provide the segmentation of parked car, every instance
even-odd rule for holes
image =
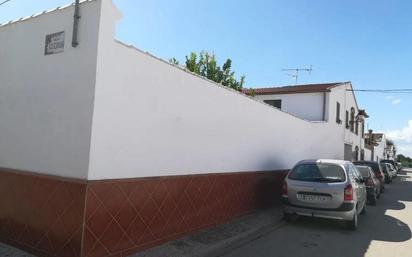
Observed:
[[[362,177],[354,165],[350,161],[332,160],[321,160],[307,160],[301,161],[295,165],[285,178],[282,188],[282,200],[284,204],[284,216],[285,220],[290,221],[292,216],[299,215],[314,217],[326,218],[345,221],[348,228],[356,230],[358,226],[358,214],[366,214],[366,202],[367,198],[365,185]]]
[[[397,176],[397,171],[395,167],[391,164],[389,163],[385,163],[388,167],[389,168],[389,172],[392,174],[392,178],[396,178]]]
[[[367,197],[368,203],[372,205],[376,205],[377,199],[380,198],[380,181],[370,167],[366,166],[356,166],[356,167],[362,176],[365,181],[365,184],[367,192]]]
[[[387,183],[387,184],[392,182],[394,174],[393,173],[389,165],[390,164],[384,163],[380,163],[381,168],[383,171],[385,175],[385,183]]]
[[[382,163],[388,163],[392,165],[393,165],[393,166],[397,172],[399,169],[399,167],[396,161],[387,159],[379,161]]]
[[[373,171],[378,179],[379,179],[381,183],[380,193],[383,193],[385,190],[385,178],[386,178],[385,174],[383,170],[378,162],[370,161],[355,161],[354,163],[355,165],[366,166],[370,167]]]

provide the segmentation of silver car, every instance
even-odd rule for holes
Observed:
[[[348,161],[319,159],[320,160],[308,160],[300,161],[288,174],[285,179],[282,189],[282,200],[284,204],[284,218],[289,222],[294,215],[300,215],[340,220],[346,221],[347,227],[356,231],[358,224],[358,215],[366,213],[366,207],[367,195],[363,177],[352,163]]]
[[[396,178],[397,176],[397,172],[395,167],[390,163],[386,163],[386,164],[388,167],[389,171],[392,175],[392,178]]]

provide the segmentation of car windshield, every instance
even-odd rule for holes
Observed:
[[[344,182],[346,178],[345,172],[342,167],[338,166],[339,165],[320,163],[314,164],[301,164],[295,167],[291,172],[288,177],[289,179],[296,180],[304,181],[323,182],[333,183],[334,182]]]
[[[358,171],[359,171],[362,176],[362,177],[366,178],[370,176],[369,169],[368,167],[357,166]]]

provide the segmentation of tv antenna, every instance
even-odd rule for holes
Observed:
[[[287,69],[283,69],[280,71],[287,72],[294,72],[292,73],[287,73],[287,75],[291,76],[295,81],[295,85],[299,84],[298,83],[299,73],[303,71],[308,72],[310,75],[312,71],[312,65],[310,65],[310,68],[303,68]]]

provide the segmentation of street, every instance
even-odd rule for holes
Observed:
[[[372,257],[412,256],[412,244],[410,227],[412,223],[412,169],[399,172],[398,176],[391,184],[387,185],[387,190],[378,201],[376,206],[367,205],[367,214],[359,216],[359,227],[357,231],[348,231],[342,222],[301,217],[291,223],[286,223],[278,229],[264,236],[226,254],[225,257],[257,257],[262,256],[297,257],[334,256]]]

